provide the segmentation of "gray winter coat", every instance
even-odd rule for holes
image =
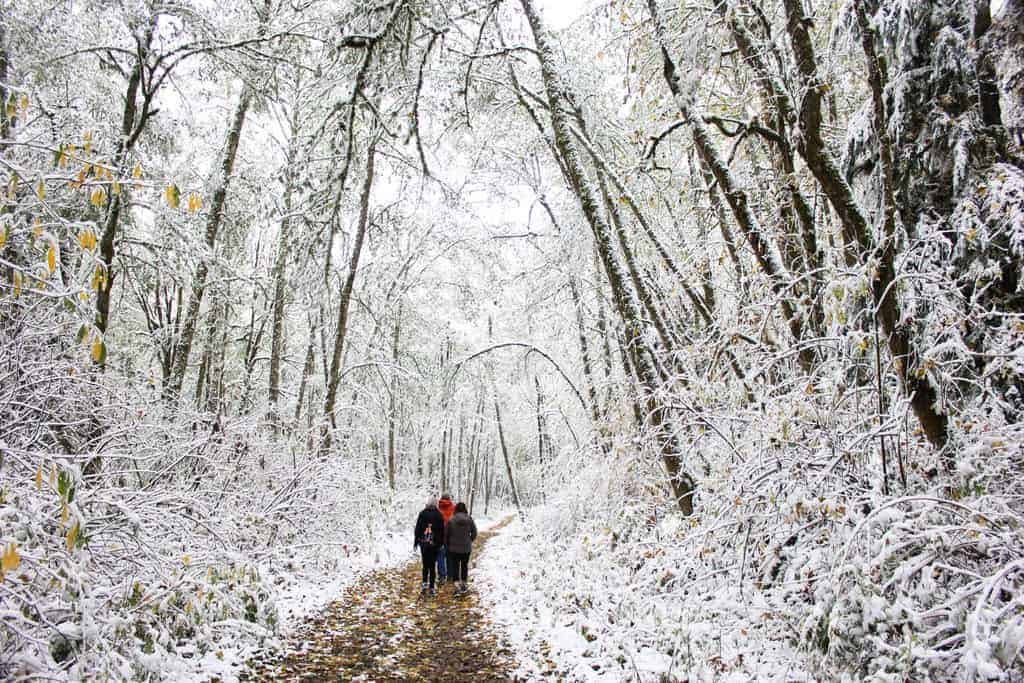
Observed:
[[[447,548],[449,553],[467,554],[471,552],[472,542],[477,538],[477,529],[474,521],[466,512],[456,512],[445,527],[445,537]]]

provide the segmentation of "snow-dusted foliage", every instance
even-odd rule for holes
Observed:
[[[392,552],[386,532],[397,518],[411,514],[419,500],[384,510],[382,492],[362,462],[312,459],[296,445],[270,441],[253,420],[197,413],[171,423],[155,388],[146,384],[128,390],[120,377],[91,370],[86,349],[53,342],[64,330],[40,323],[40,315],[19,310],[15,318],[6,320],[0,354],[0,445],[2,449],[0,503],[5,552],[15,547],[16,561],[5,555],[1,588],[4,636],[0,654],[5,677],[19,678],[60,671],[71,679],[107,676],[117,680],[195,676],[224,659],[276,638],[280,619],[274,598],[305,575],[318,583],[334,575],[345,577],[364,562],[388,562]]]
[[[819,292],[824,334],[813,371],[803,374],[764,341],[769,323],[750,329],[765,309],[754,309],[724,275],[715,279],[719,324],[732,326],[753,398],[679,379],[666,391],[678,432],[686,434],[687,468],[699,473],[697,513],[681,516],[665,488],[649,486],[661,474],[654,442],[642,436],[611,449],[572,456],[563,466],[573,479],[531,513],[484,563],[490,603],[524,651],[522,674],[584,680],[1017,680],[1022,676],[1024,551],[1022,539],[1020,394],[1021,346],[1021,162],[1002,122],[992,119],[991,92],[985,90],[984,3],[907,2],[849,4],[835,15],[808,3],[723,2],[719,14],[726,26],[675,17],[669,3],[624,4],[606,19],[629,30],[661,4],[679,60],[693,66],[679,82],[702,93],[713,124],[723,108],[752,106],[728,89],[746,84],[711,67],[699,70],[708,36],[735,40],[766,95],[764,122],[777,106],[783,122],[762,133],[768,144],[790,134],[785,115],[804,95],[772,81],[774,66],[758,63],[757,41],[777,30],[796,43],[803,38],[785,18],[813,11],[819,77],[852,85],[827,104],[835,127],[823,153],[842,165],[870,234],[860,264],[834,254]],[[737,118],[716,123],[739,168],[724,192],[745,193],[761,221],[772,221],[777,198],[756,183],[785,169],[784,146],[770,167],[757,143],[729,142],[760,123]],[[679,125],[661,124],[664,102],[655,95],[629,119],[661,153],[655,169],[684,183],[698,182],[662,138]],[[934,410],[950,418],[945,448],[932,449],[897,378],[906,369],[936,391]],[[888,245],[896,252],[890,291],[901,309],[898,329],[880,331],[872,291]],[[878,135],[872,84],[850,78],[845,68],[862,64],[868,50],[882,54],[885,139]],[[722,350],[710,343],[685,345],[683,373],[716,367]],[[810,174],[823,184],[834,180],[793,129]],[[906,355],[894,359],[890,340],[910,330]],[[874,36],[863,42],[856,12],[859,5]],[[818,236],[832,243],[854,236],[819,228]],[[788,54],[766,39],[762,48],[774,61]],[[733,258],[723,229],[718,263]],[[753,301],[763,301],[764,283],[754,280]],[[606,18],[597,13],[580,22],[599,27]],[[686,217],[674,223],[686,233],[697,233]],[[891,145],[892,168],[880,152],[881,144]],[[893,207],[892,237],[883,217]],[[639,95],[650,84],[639,76]]]
[[[610,462],[590,453],[585,474],[538,509],[482,561],[491,604],[523,650],[523,672],[530,678],[550,669],[571,680],[1007,680],[1019,673],[1024,621],[1021,598],[1024,562],[1019,501],[1021,474],[1020,429],[980,424],[966,436],[962,463],[953,479],[912,467],[906,495],[887,496],[860,484],[866,472],[878,472],[876,446],[843,436],[844,425],[818,430],[803,421],[794,437],[814,448],[766,447],[772,440],[753,419],[733,445],[745,458],[717,447],[707,457],[728,464],[702,479],[701,513],[688,519],[677,514],[662,495],[636,485],[639,463]],[[801,391],[783,398],[810,412],[820,408]],[[923,454],[914,446],[900,456],[915,463]]]

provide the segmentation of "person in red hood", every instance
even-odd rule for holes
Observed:
[[[454,514],[456,506],[449,493],[444,493],[441,498],[437,503],[437,507],[443,519],[445,526]],[[437,572],[439,584],[443,584],[447,579],[447,571],[448,559],[447,547],[442,544],[437,556]],[[444,539],[443,530],[440,538]]]

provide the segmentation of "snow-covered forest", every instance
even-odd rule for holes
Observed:
[[[1024,680],[1024,0],[0,0],[0,680],[234,680],[367,573],[408,566],[413,523],[427,496],[448,491],[480,520],[507,521],[473,560],[481,611],[510,645],[516,680]]]

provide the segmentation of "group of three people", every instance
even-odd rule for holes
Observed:
[[[418,516],[414,532],[414,550],[419,547],[422,557],[422,577],[421,594],[435,595],[435,583],[439,580],[442,584],[447,578],[449,565],[451,565],[456,596],[467,591],[468,567],[472,544],[477,536],[477,528],[464,502],[454,504],[449,494],[444,493],[439,501],[433,496],[429,497],[426,506]]]

